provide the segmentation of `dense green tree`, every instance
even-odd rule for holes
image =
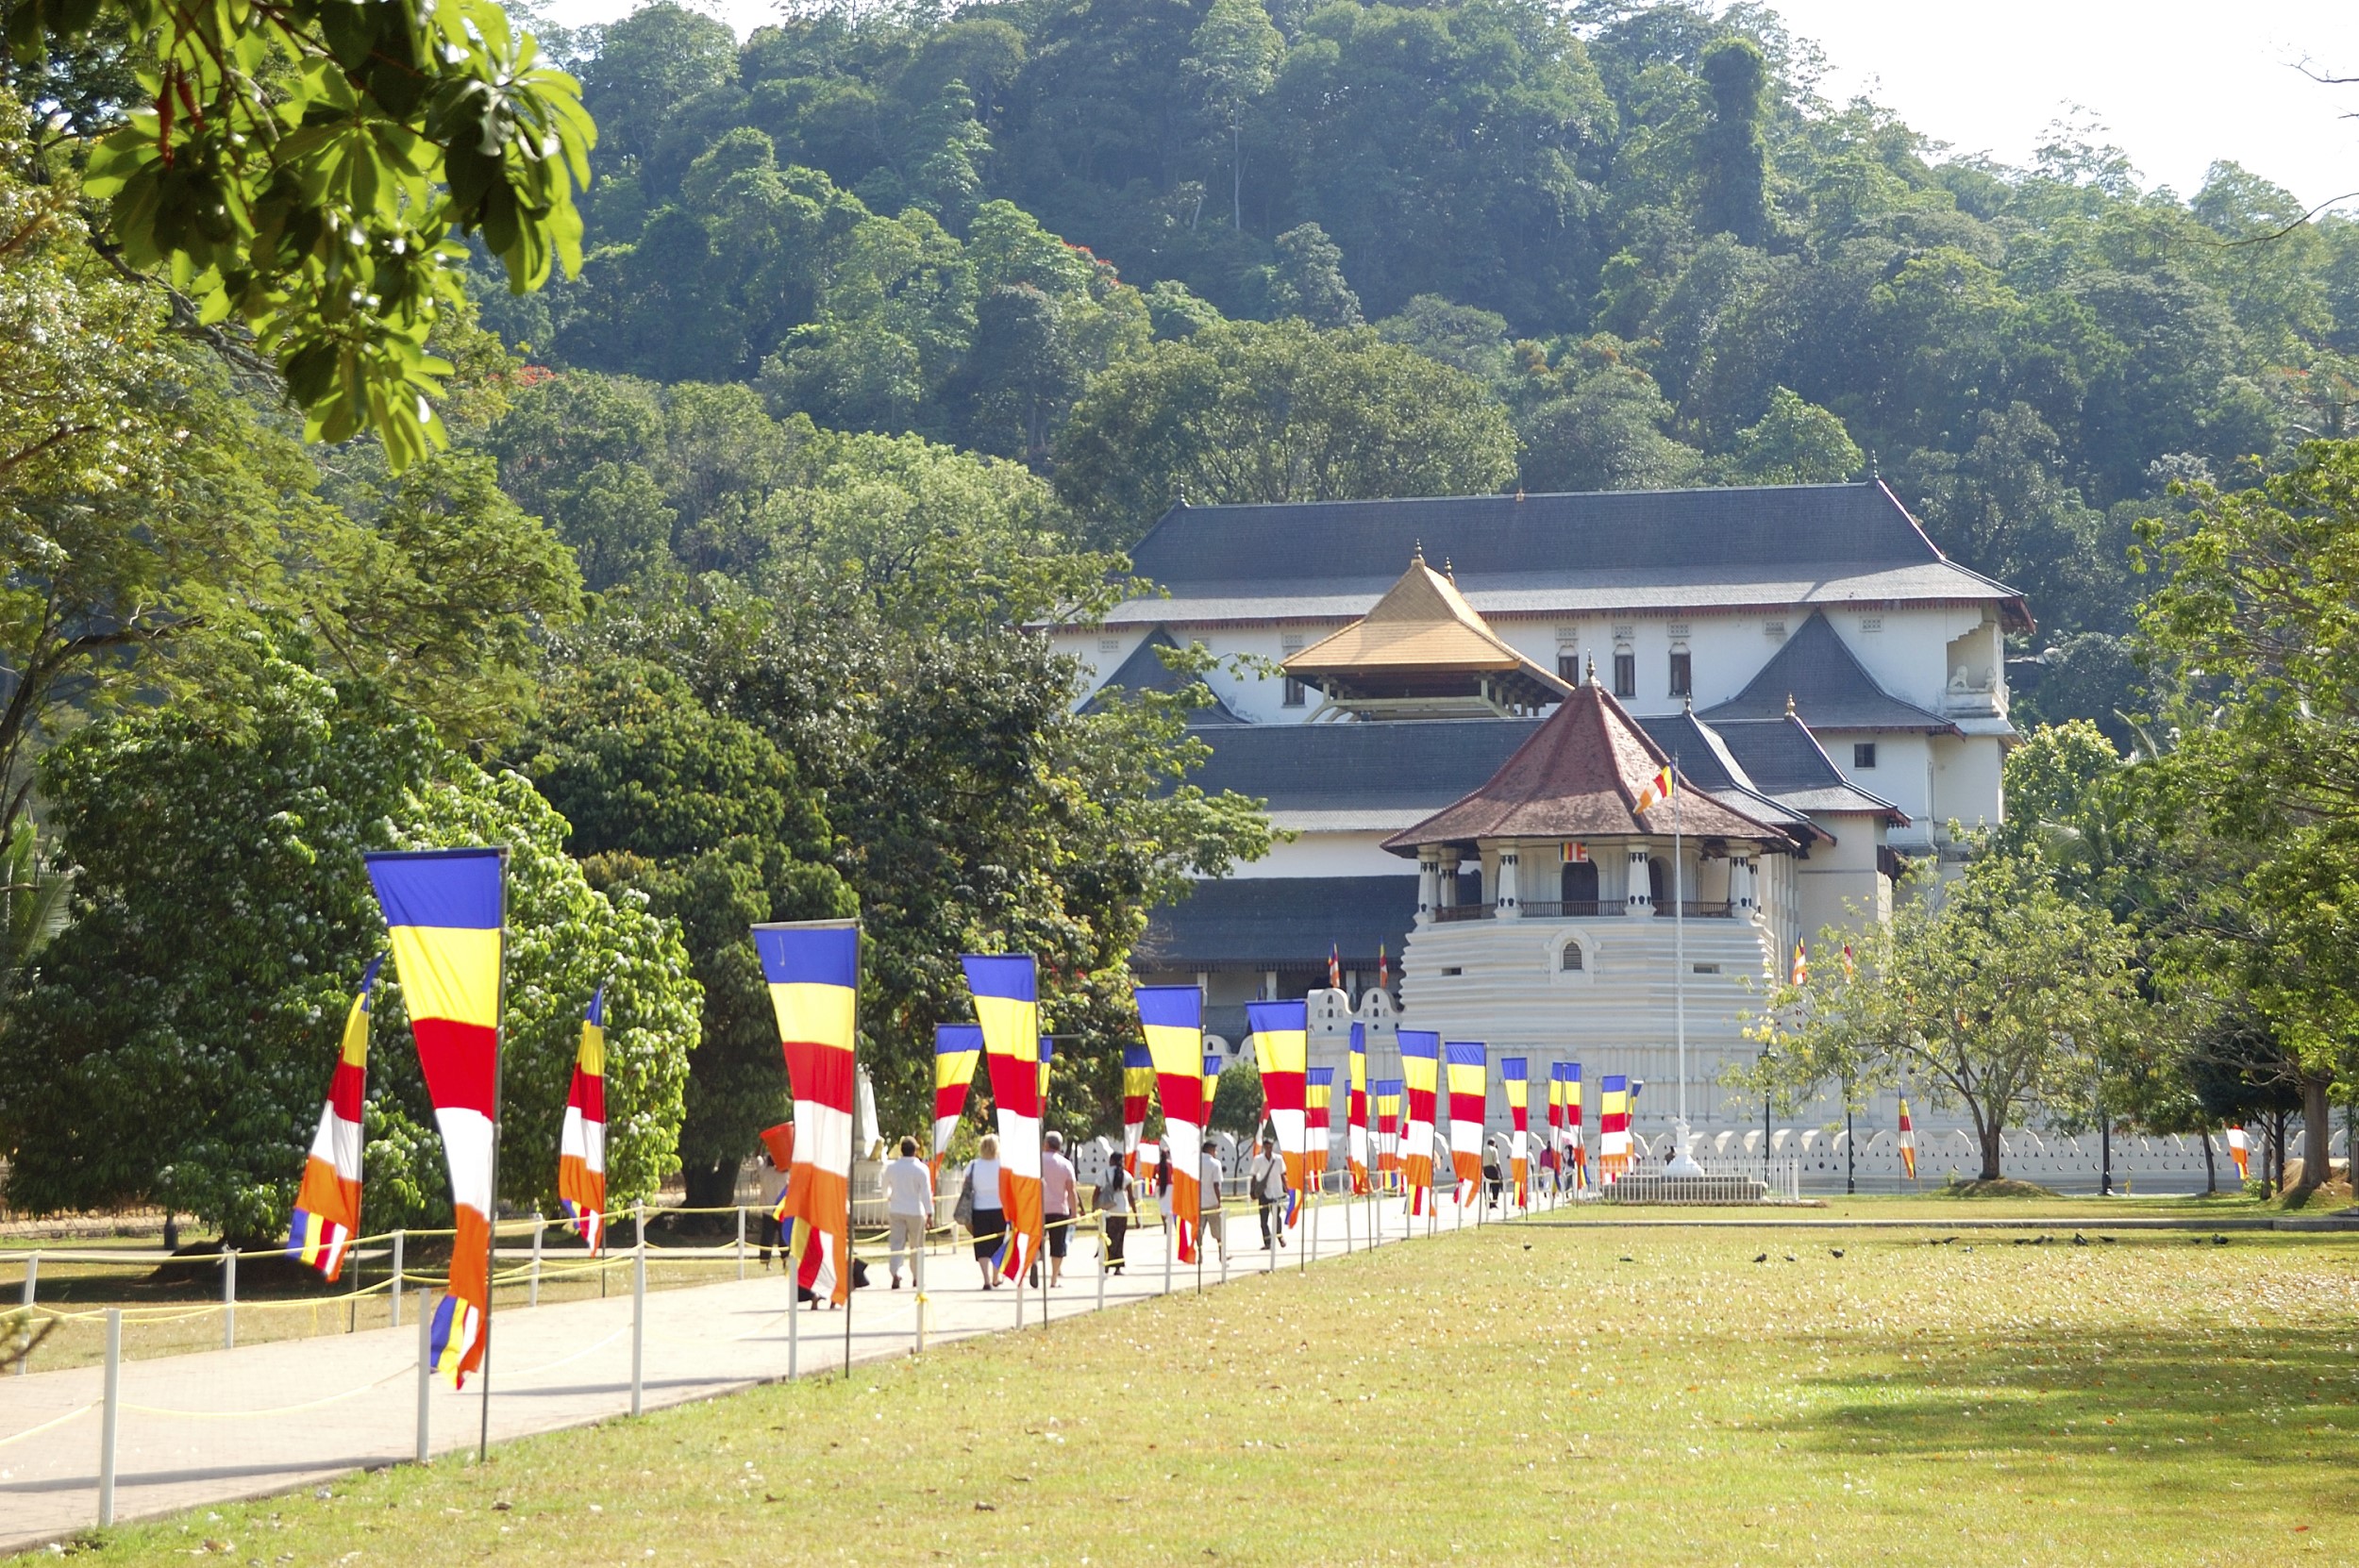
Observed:
[[[1361,304],[1343,275],[1341,251],[1315,223],[1307,223],[1280,235],[1275,242],[1279,257],[1272,269],[1268,298],[1275,313],[1302,320],[1316,327],[1333,329],[1362,326]]]
[[[489,776],[436,742],[428,727],[363,682],[332,683],[258,637],[227,648],[201,701],[93,725],[46,756],[42,772],[62,851],[77,868],[74,924],[53,942],[0,1038],[0,1143],[10,1148],[9,1204],[34,1213],[149,1200],[202,1216],[243,1243],[282,1235],[353,987],[386,939],[360,859],[363,850],[501,842],[510,846],[501,1195],[523,1204],[552,1198],[558,1137],[583,1008],[599,983],[609,984],[610,1188],[619,1203],[649,1193],[675,1166],[681,1088],[695,1038],[696,992],[677,937],[643,909],[595,893],[563,850],[564,824],[521,777]],[[370,1223],[419,1223],[448,1212],[441,1153],[394,982],[380,992],[366,1120]]]
[[[1976,859],[1938,899],[1909,898],[1887,923],[1870,923],[1864,931],[1821,933],[1829,951],[1850,943],[1852,962],[1814,972],[1807,985],[1774,984],[1752,1033],[1766,1048],[1755,1066],[1739,1076],[1750,1089],[1798,1098],[1834,1084],[1855,1097],[1903,1085],[1921,1086],[1934,1104],[1963,1110],[1979,1141],[1982,1181],[2002,1178],[2002,1133],[2041,1108],[2083,1104],[2091,1062],[2121,1050],[2142,1026],[2133,939],[2104,909],[2069,900],[2049,887],[2037,861],[1991,852]]]
[[[1865,458],[1838,417],[1782,387],[1772,390],[1769,405],[1758,423],[1742,430],[1719,467],[1731,481],[1754,484],[1820,484],[1845,482],[1860,475]]]
[[[1243,131],[1246,114],[1272,85],[1286,44],[1261,0],[1213,0],[1190,42],[1194,52],[1183,66],[1199,88],[1208,115],[1228,133],[1232,190],[1232,226],[1244,229],[1242,198],[1244,172]]]
[[[1160,342],[1095,380],[1059,442],[1055,480],[1060,493],[1100,541],[1127,545],[1173,502],[1265,502],[1495,492],[1514,474],[1515,440],[1505,411],[1469,376],[1380,340],[1371,329],[1325,333],[1287,321],[1271,325],[1237,323],[1203,328],[1183,341]]]
[[[1767,239],[1766,149],[1763,125],[1769,111],[1767,66],[1758,43],[1740,35],[1720,38],[1702,51],[1698,69],[1711,93],[1711,111],[1698,148],[1701,175],[1700,226],[1706,232],[1728,233],[1748,245],[1760,245]]]
[[[708,710],[677,675],[659,665],[606,654],[592,646],[557,684],[516,761],[570,824],[567,850],[583,859],[590,882],[613,897],[637,896],[656,916],[678,925],[702,994],[701,1043],[689,1071],[678,1145],[692,1208],[726,1207],[760,1129],[784,1118],[787,1109],[775,1017],[748,928],[758,922],[838,917],[857,913],[857,901],[831,863],[838,851],[821,800],[777,747],[745,722]]]
[[[118,38],[139,42],[113,58],[137,83],[137,94],[86,100],[87,194],[106,200],[105,232],[123,260],[170,287],[192,323],[239,318],[279,368],[312,433],[333,442],[373,430],[396,469],[446,442],[430,399],[451,369],[427,344],[441,316],[464,298],[461,239],[479,235],[518,292],[540,287],[557,267],[578,270],[582,229],[572,193],[588,183],[593,128],[573,78],[542,63],[532,36],[516,32],[493,0],[457,0],[430,9],[383,0],[259,9],[178,8],[153,0],[17,5],[8,11],[8,43],[16,61],[31,65]],[[9,138],[17,133],[17,106],[0,101]]]

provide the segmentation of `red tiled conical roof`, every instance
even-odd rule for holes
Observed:
[[[1606,691],[1593,681],[1580,686],[1484,785],[1424,821],[1387,839],[1382,847],[1407,857],[1430,844],[1471,844],[1475,840],[1504,838],[1592,838],[1670,834],[1673,829],[1673,805],[1660,802],[1639,816],[1635,805],[1648,782],[1670,759]],[[1744,814],[1690,787],[1683,776],[1678,777],[1680,830],[1688,835],[1791,842],[1787,832]]]

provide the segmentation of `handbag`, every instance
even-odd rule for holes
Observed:
[[[975,1207],[974,1174],[971,1165],[962,1181],[960,1194],[954,1205],[953,1215],[954,1223],[972,1231]]]

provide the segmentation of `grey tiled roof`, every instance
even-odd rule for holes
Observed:
[[[1814,729],[1895,729],[1945,732],[1955,729],[1949,720],[1886,693],[1850,651],[1821,610],[1813,612],[1736,697],[1702,711],[1700,717],[1716,726],[1724,720],[1783,719],[1790,709]]]
[[[1177,693],[1196,679],[1168,668],[1157,655],[1156,648],[1178,648],[1180,644],[1159,625],[1100,685],[1082,709],[1086,712],[1100,711],[1111,689]],[[1185,721],[1190,727],[1242,725],[1246,723],[1214,694],[1211,705],[1192,710]]]
[[[1374,971],[1381,943],[1397,972],[1408,934],[1414,922],[1418,886],[1415,874],[1394,876],[1231,878],[1196,883],[1190,896],[1152,913],[1146,938],[1131,959],[1134,970],[1282,969],[1324,965],[1333,943],[1347,968]]]
[[[1481,786],[1538,726],[1540,720],[1468,719],[1363,723],[1246,725],[1202,735],[1213,756],[1189,781],[1213,793],[1225,789],[1267,800],[1273,813],[1411,811],[1422,815]]]
[[[1733,809],[1774,825],[1800,828],[1807,837],[1819,831],[1804,813],[1759,788],[1722,735],[1689,712],[1642,718],[1638,722],[1657,743],[1676,758],[1680,773],[1698,790]]]
[[[1353,616],[1364,613],[1422,543],[1427,560],[1450,564],[1459,588],[1481,613],[1715,604],[1795,604],[1828,598],[1973,598],[2003,601],[2020,614],[2019,594],[1946,559],[1885,486],[1865,484],[1429,498],[1172,509],[1132,551],[1134,569],[1172,593],[1169,601],[1136,601],[1116,613],[1125,621]]]
[[[1754,787],[1792,809],[1807,812],[1883,815],[1897,826],[1909,820],[1894,804],[1854,783],[1834,762],[1800,719],[1782,715],[1774,719],[1715,720],[1708,726],[1740,762]]]

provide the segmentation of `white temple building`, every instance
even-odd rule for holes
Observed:
[[[1341,1065],[1349,1023],[1368,1026],[1372,1076],[1392,1076],[1397,1022],[1488,1043],[1492,1059],[1569,1059],[1646,1081],[1636,1124],[1659,1136],[1677,1106],[1676,1039],[1683,1001],[1690,1108],[1706,1153],[1758,1146],[1762,1113],[1717,1084],[1722,1064],[1753,1054],[1743,1019],[1803,938],[1888,916],[1902,863],[1955,861],[1954,833],[2002,820],[2001,762],[2011,743],[2003,638],[2033,626],[2021,594],[1948,559],[1886,487],[1846,485],[1173,509],[1131,553],[1159,593],[1122,603],[1098,625],[1050,633],[1096,676],[1093,703],[1194,683],[1165,667],[1157,649],[1197,643],[1220,660],[1194,729],[1213,754],[1191,783],[1261,797],[1287,842],[1156,914],[1133,964],[1144,979],[1204,987],[1211,1030],[1241,1045],[1246,1000],[1309,996],[1314,1065]],[[1665,763],[1677,771],[1676,807],[1643,798]],[[1793,1151],[1832,1152],[1815,1128],[1792,1127]],[[1918,1108],[1932,1159],[1947,1123]]]

